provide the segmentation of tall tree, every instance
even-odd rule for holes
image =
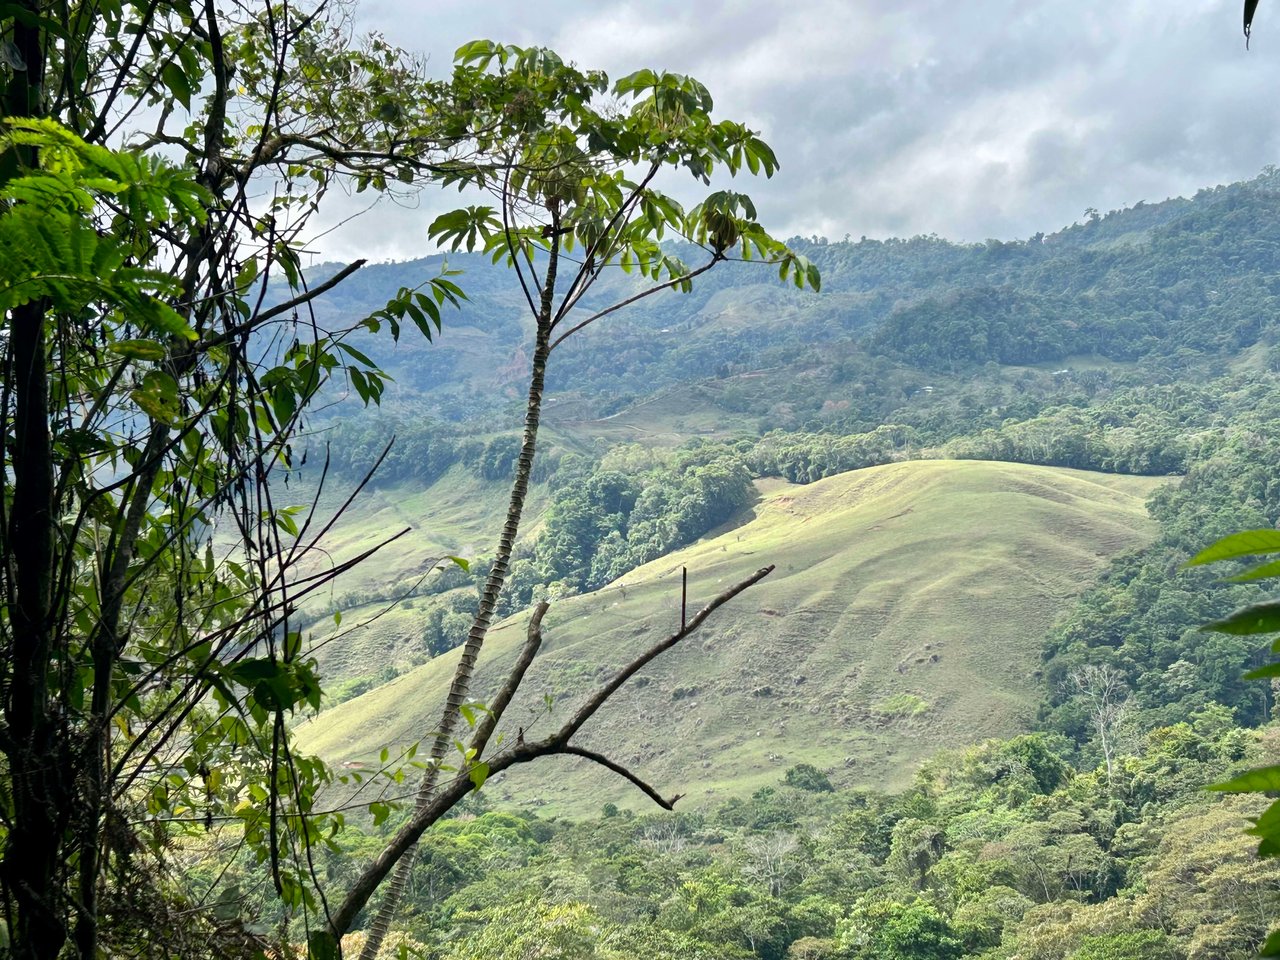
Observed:
[[[642,70],[610,83],[604,72],[580,70],[546,49],[475,41],[457,51],[454,89],[467,92],[472,106],[470,134],[478,154],[492,161],[450,171],[444,181],[489,192],[497,205],[471,205],[440,216],[428,234],[453,250],[481,248],[512,267],[535,328],[523,433],[504,525],[436,732],[413,816],[334,915],[330,933],[340,936],[394,863],[389,885],[362,952],[364,960],[375,958],[411,872],[413,843],[437,813],[436,789],[469,696],[472,674],[507,578],[534,463],[548,361],[568,340],[619,310],[665,291],[689,291],[697,277],[733,259],[763,261],[800,287],[819,287],[818,269],[763,230],[749,197],[730,191],[714,191],[688,210],[654,185],[662,170],[674,168],[707,185],[716,169],[772,176],[778,165],[772,149],[744,124],[712,118],[713,101],[705,86],[687,76]],[[622,296],[599,303],[588,296],[607,271],[619,271],[637,278]],[[702,256],[701,262],[688,265],[663,240],[682,240]]]
[[[284,717],[296,705],[319,702],[316,676],[300,653],[295,604],[318,584],[298,572],[317,535],[274,502],[270,479],[291,464],[290,442],[310,401],[327,378],[343,377],[365,401],[378,399],[384,378],[348,338],[353,329],[431,314],[461,293],[442,276],[396,299],[383,318],[325,331],[307,311],[311,300],[360,268],[359,262],[312,289],[299,272],[299,250],[318,200],[339,179],[376,189],[435,176],[443,165],[465,162],[448,120],[455,112],[448,85],[427,80],[413,60],[376,37],[353,47],[339,10],[329,5],[168,0],[82,4],[50,0],[0,3],[0,346],[5,382],[0,394],[0,597],[0,746],[9,783],[0,798],[3,845],[0,880],[11,950],[16,957],[56,957],[71,936],[75,955],[94,958],[103,947],[100,903],[108,867],[129,868],[139,815],[204,805],[260,783],[269,802],[245,822],[246,838],[265,851],[277,890],[296,900],[303,883],[280,855],[279,835],[288,818],[307,811],[320,768],[290,763]],[[214,552],[214,528],[235,549]]]

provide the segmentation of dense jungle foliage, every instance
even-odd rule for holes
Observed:
[[[429,834],[414,870],[405,922],[389,945],[426,958],[519,958],[532,952],[560,958],[663,958],[832,960],[1233,960],[1251,957],[1272,921],[1280,863],[1258,859],[1243,829],[1265,804],[1254,798],[1213,798],[1198,787],[1276,754],[1275,733],[1240,729],[1227,708],[1212,705],[1134,738],[1110,777],[1103,768],[1074,767],[1061,736],[1034,734],[939,755],[921,769],[912,788],[895,796],[866,791],[833,792],[824,774],[800,761],[776,785],[702,813],[649,815],[607,805],[597,818],[579,821],[487,809],[482,791],[461,814]],[[322,867],[331,881],[341,883],[348,865],[330,856]]]

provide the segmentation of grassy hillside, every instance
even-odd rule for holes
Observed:
[[[1025,731],[1040,696],[1035,683],[1041,639],[1047,628],[1112,555],[1144,543],[1154,532],[1142,504],[1160,479],[978,461],[920,461],[854,471],[802,487],[773,481],[741,524],[636,570],[601,591],[554,604],[546,619],[546,644],[506,722],[509,729],[542,730],[559,723],[582,694],[679,620],[679,569],[688,566],[691,608],[766,563],[777,564],[776,573],[712,618],[702,632],[649,667],[583,731],[582,741],[625,763],[665,791],[687,793],[692,804],[757,789],[798,761],[810,762],[830,772],[835,783],[894,787],[906,783],[919,760],[941,747]],[[305,747],[335,761],[373,759],[383,745],[403,744],[432,729],[456,655],[451,653],[324,714],[300,730]],[[643,799],[604,771],[557,759],[516,771],[486,787],[497,800],[546,802],[585,812],[608,800],[642,808]],[[485,698],[524,634],[520,617],[492,630],[475,691]],[[543,694],[554,697],[549,718]]]
[[[434,483],[414,489],[408,483],[387,488],[372,485],[364,490],[322,540],[324,551],[315,555],[310,570],[339,565],[356,557],[403,530],[409,532],[378,550],[373,556],[341,575],[331,588],[313,594],[303,605],[304,614],[321,618],[309,631],[320,645],[315,652],[329,678],[355,677],[375,674],[386,664],[404,656],[421,635],[421,616],[411,599],[388,610],[388,601],[411,593],[439,558],[451,555],[472,558],[489,551],[506,511],[509,492],[508,482],[481,480],[462,466],[454,466]],[[318,506],[316,525],[332,516],[351,491],[353,483],[341,477],[331,478]],[[545,506],[546,492],[544,484],[533,484],[525,511],[532,529]],[[293,487],[291,503],[309,503],[315,491],[305,485]],[[329,618],[335,609],[344,615],[340,635],[332,640],[333,626]],[[369,626],[356,625],[377,616]]]

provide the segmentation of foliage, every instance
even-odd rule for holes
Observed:
[[[443,821],[431,835],[406,906],[407,936],[439,945],[442,953],[488,959],[526,954],[541,944],[563,956],[686,956],[712,958],[982,957],[986,960],[1157,960],[1249,957],[1264,933],[1277,864],[1256,858],[1237,827],[1260,805],[1248,799],[1207,797],[1177,760],[1191,753],[1208,758],[1220,774],[1253,757],[1274,749],[1271,739],[1200,715],[1178,729],[1155,730],[1125,760],[1126,787],[1117,792],[1101,768],[1075,773],[1054,748],[1066,746],[1042,733],[939,754],[910,789],[898,794],[808,790],[781,782],[749,798],[695,813],[638,816],[626,810],[587,819],[496,814]]]
[[[1269,528],[1229,534],[1202,550],[1188,561],[1188,567],[1280,554],[1280,530]],[[1250,637],[1280,632],[1280,601],[1268,600],[1242,609],[1206,625],[1203,629],[1229,635]],[[1269,766],[1248,771],[1212,788],[1221,791],[1252,793],[1268,793],[1280,787],[1280,766]],[[1259,838],[1258,854],[1265,857],[1280,857],[1280,801],[1274,801],[1256,820],[1249,833]],[[1280,576],[1280,562],[1269,559],[1263,563],[1244,570],[1231,579],[1238,581],[1253,581]],[[1280,675],[1280,663],[1271,662],[1260,666],[1246,674],[1245,679],[1267,679]],[[1280,931],[1269,936],[1261,956],[1280,956]],[[1280,652],[1280,639],[1272,643],[1272,652]]]
[[[230,161],[211,145],[204,171],[174,165],[153,154],[93,144],[49,117],[5,117],[0,155],[8,175],[0,182],[0,302],[5,324],[4,453],[4,616],[5,753],[14,788],[4,798],[4,893],[14,951],[20,956],[51,956],[74,929],[76,950],[91,956],[99,944],[128,941],[146,920],[101,879],[113,861],[127,884],[140,882],[164,848],[164,831],[148,837],[126,823],[137,819],[198,821],[224,816],[241,825],[246,843],[269,867],[278,894],[294,909],[309,903],[307,868],[279,847],[278,830],[297,830],[304,847],[318,841],[319,824],[302,823],[329,772],[316,760],[290,756],[284,737],[285,714],[319,707],[319,680],[293,625],[295,568],[309,550],[292,508],[275,505],[264,484],[291,463],[289,440],[310,400],[329,377],[346,377],[366,400],[376,399],[383,375],[336,330],[271,345],[255,338],[309,298],[292,268],[286,302],[267,308],[253,289],[292,255],[288,240],[250,229],[215,255],[204,249],[223,230],[237,235],[249,214],[242,194],[212,166]],[[213,944],[246,949],[260,937],[233,923]],[[168,83],[180,87],[180,68],[170,63]],[[215,550],[213,530],[235,531]]]
[[[783,782],[788,786],[812,792],[830,792],[834,789],[830,781],[824,773],[811,764],[801,763],[788,768],[785,772]]]

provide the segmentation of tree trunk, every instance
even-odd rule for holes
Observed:
[[[558,248],[552,247],[540,300],[536,342],[530,381],[522,440],[505,522],[497,547],[493,564],[484,586],[473,622],[452,682],[424,776],[415,802],[415,812],[424,809],[436,786],[440,767],[451,748],[460,707],[467,701],[472,676],[509,570],[510,560],[518,534],[535,455],[545,380],[545,371],[551,344],[551,311],[555,290]],[[401,858],[387,884],[382,902],[370,928],[359,960],[374,960],[389,929],[412,870],[416,845]],[[350,911],[346,903],[334,918],[333,927],[339,935],[347,930],[363,904]]]
[[[15,911],[11,950],[14,958],[54,958],[67,938],[59,878],[62,834],[71,800],[68,751],[49,693],[53,638],[52,603],[53,551],[53,481],[44,305],[36,302],[10,311],[11,364],[14,406],[12,447],[13,495],[7,541],[11,588],[15,595],[10,610],[13,679],[5,705],[14,812],[3,863],[4,884]]]

